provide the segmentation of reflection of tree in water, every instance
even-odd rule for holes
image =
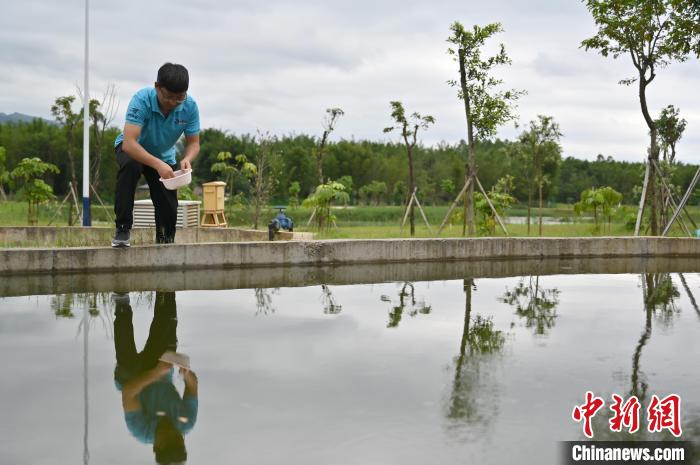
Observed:
[[[112,293],[108,292],[95,292],[91,293],[83,293],[61,294],[51,296],[49,305],[56,318],[63,318],[70,319],[75,318],[75,311],[80,310],[86,312],[89,317],[87,324],[93,324],[98,321],[101,323],[108,337],[112,337],[112,326],[111,321],[113,314]],[[154,292],[135,292],[131,294],[136,305],[144,303],[150,307],[155,294]],[[78,328],[78,334],[80,334],[86,321],[84,318],[81,318]]]
[[[338,304],[335,299],[330,289],[326,284],[321,285],[322,293],[321,299],[324,310],[324,314],[339,314],[342,310],[342,305]]]
[[[680,312],[680,308],[676,306],[675,299],[680,296],[669,273],[642,274],[641,278],[645,316],[645,323],[644,328],[633,354],[630,395],[636,395],[641,401],[646,398],[648,387],[646,377],[640,369],[642,350],[652,336],[652,323],[654,318],[664,326],[669,326],[672,322],[674,317]]]
[[[528,328],[533,328],[536,335],[546,335],[547,331],[553,328],[555,324],[556,314],[556,308],[559,303],[559,297],[560,291],[555,288],[549,289],[540,287],[539,282],[539,276],[529,276],[527,285],[524,283],[526,278],[522,278],[513,290],[506,289],[504,296],[499,300],[511,306],[515,306],[515,311],[518,316],[525,319],[525,326]]]
[[[669,273],[644,274],[641,279],[644,299],[645,309],[647,313],[651,312],[657,321],[667,328],[672,323],[674,318],[680,313],[680,309],[676,304],[674,299],[681,296]]]
[[[679,272],[679,277],[682,284],[696,313],[699,318],[700,316],[700,309],[689,287],[683,274]]]
[[[415,294],[415,288],[413,283],[409,282],[404,282],[399,293],[399,301],[398,305],[393,306],[389,313],[389,321],[386,328],[397,328],[405,311],[409,316],[414,317],[418,314],[430,314],[432,307],[426,304],[424,300],[417,301]],[[380,299],[384,302],[391,302],[391,300],[388,296],[382,295]],[[406,299],[407,297],[410,297],[407,303]]]
[[[279,294],[279,288],[270,289],[268,288],[256,288],[254,289],[256,300],[256,315],[266,315],[274,313],[275,309],[272,304],[272,294]]]
[[[493,378],[493,359],[503,350],[505,343],[505,336],[502,331],[494,329],[492,318],[485,318],[478,314],[472,317],[472,291],[477,289],[473,279],[464,279],[465,302],[465,315],[459,355],[454,359],[455,371],[446,416],[456,427],[464,423],[472,425],[486,425],[497,411],[496,398],[496,389],[497,383]]]
[[[668,430],[658,433],[648,433],[647,428],[647,419],[646,412],[650,399],[650,393],[648,380],[641,368],[641,364],[643,349],[651,339],[654,320],[665,326],[669,325],[674,317],[680,312],[680,308],[676,306],[675,299],[680,295],[668,273],[646,274],[641,276],[645,317],[643,330],[633,352],[629,391],[625,393],[618,393],[626,400],[635,395],[639,400],[641,405],[639,415],[639,430],[631,435],[625,427],[619,432],[610,431],[609,421],[614,414],[610,409],[612,400],[611,395],[602,395],[606,404],[593,419],[594,440],[637,441],[671,441],[676,440]],[[693,414],[682,409],[681,414],[683,430],[683,440],[693,441],[697,444],[700,437],[700,412]],[[690,299],[694,303],[694,299],[683,278],[681,277]],[[669,393],[655,393],[661,396]],[[697,463],[691,459],[688,463]]]

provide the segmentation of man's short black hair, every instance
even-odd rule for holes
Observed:
[[[189,77],[187,69],[183,65],[170,63],[166,63],[158,69],[157,81],[159,85],[174,93],[182,93],[188,91],[189,81]]]

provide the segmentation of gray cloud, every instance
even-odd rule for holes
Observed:
[[[635,91],[615,84],[634,70],[624,57],[614,60],[580,49],[580,42],[596,30],[588,12],[581,2],[499,0],[475,7],[455,0],[426,4],[393,0],[378,2],[304,1],[291,4],[280,0],[227,2],[210,0],[196,2],[156,0],[125,5],[94,3],[91,16],[91,86],[96,96],[110,83],[115,83],[123,109],[135,90],[153,83],[158,65],[166,61],[180,62],[189,67],[192,81],[191,93],[200,103],[203,124],[239,132],[253,132],[258,128],[276,133],[319,133],[325,107],[342,106],[346,112],[333,137],[384,139],[381,129],[389,122],[389,101],[399,99],[410,109],[435,116],[437,124],[424,134],[423,143],[456,142],[465,137],[464,118],[455,92],[445,82],[456,77],[455,65],[446,54],[449,25],[456,19],[467,25],[500,21],[506,30],[493,43],[504,42],[514,64],[500,73],[508,87],[528,90],[519,109],[522,124],[542,113],[554,115],[566,135],[562,141],[566,154],[592,158],[598,153],[639,160],[648,142]],[[75,84],[82,81],[83,2],[74,0],[57,4],[45,0],[7,4],[0,19],[0,59],[8,72],[3,76],[0,111],[30,113],[46,117],[53,98],[73,92]],[[688,122],[688,133],[678,148],[684,161],[700,161],[700,141],[690,134],[700,123],[700,98],[691,90],[700,86],[700,67],[695,59],[663,69],[648,91],[652,113],[671,103],[679,106]],[[515,137],[519,131],[508,125],[500,131],[499,137]]]

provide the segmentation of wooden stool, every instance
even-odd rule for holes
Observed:
[[[200,225],[202,227],[226,227],[227,225],[226,219],[223,211],[205,211]]]

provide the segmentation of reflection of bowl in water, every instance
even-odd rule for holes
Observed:
[[[174,172],[175,177],[168,179],[159,178],[164,185],[167,189],[171,190],[175,190],[181,187],[188,185],[191,181],[191,170],[179,170]]]

